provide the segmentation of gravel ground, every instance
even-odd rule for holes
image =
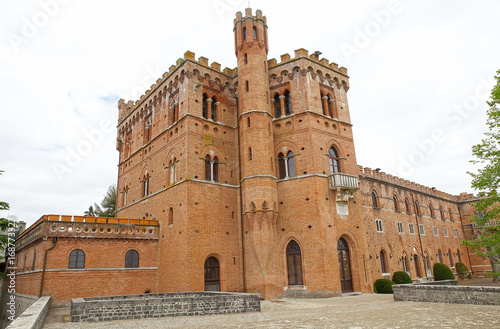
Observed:
[[[70,328],[104,328],[108,329],[145,328],[151,329],[158,328],[348,328],[352,329],[369,328],[492,328],[500,329],[500,306],[491,306],[433,303],[395,302],[392,295],[363,294],[362,295],[320,299],[283,299],[276,301],[262,301],[262,311],[258,313],[246,313],[227,315],[180,317],[173,317],[157,319],[124,320],[94,323],[70,323],[69,308],[54,308],[49,311],[49,315],[43,328],[49,329]]]

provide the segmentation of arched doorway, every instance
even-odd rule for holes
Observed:
[[[288,278],[288,285],[303,285],[303,278],[301,256],[301,250],[299,244],[295,240],[291,240],[287,246],[286,251],[287,262]]]
[[[219,264],[218,260],[214,257],[209,257],[205,262],[204,269],[205,287],[205,291],[220,291],[220,277]]]
[[[415,268],[416,273],[417,277],[421,277],[420,269],[419,265],[418,256],[419,255],[415,254],[413,256]]]
[[[347,242],[341,237],[338,242],[338,252],[339,266],[341,282],[341,286],[342,292],[353,292],[352,277],[350,261],[349,248]]]

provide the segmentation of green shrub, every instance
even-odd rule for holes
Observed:
[[[375,293],[384,294],[392,294],[393,292],[392,285],[396,284],[392,281],[387,279],[377,279],[374,284],[374,289]]]
[[[435,281],[448,280],[454,280],[455,278],[453,273],[450,268],[446,265],[441,263],[435,263],[433,267],[434,275],[434,279]]]
[[[460,279],[464,279],[465,278],[469,275],[469,271],[467,267],[464,263],[460,262],[459,262],[455,264],[455,268]]]
[[[404,271],[398,271],[393,274],[392,281],[396,284],[409,284],[413,283],[413,281],[409,275]]]

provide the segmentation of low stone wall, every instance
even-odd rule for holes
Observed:
[[[404,285],[393,285],[394,297],[395,301],[435,302],[449,303],[487,305],[500,305],[500,287],[461,286],[445,285],[415,285],[408,284]]]
[[[5,329],[38,329],[42,328],[48,312],[50,303],[50,296],[41,297],[20,315]]]
[[[260,311],[260,295],[256,294],[209,292],[189,292],[185,293],[174,293],[152,294],[86,298],[73,299],[71,303],[71,318],[72,322],[86,322],[159,317],[176,316],[207,315],[210,314],[223,314]]]
[[[448,285],[457,286],[458,284],[458,280],[442,280],[440,281],[433,281],[421,282],[415,284],[417,285]]]

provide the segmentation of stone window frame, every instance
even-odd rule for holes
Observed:
[[[375,222],[376,226],[376,230],[378,233],[382,233],[384,232],[383,227],[383,223],[381,219],[376,219]]]

